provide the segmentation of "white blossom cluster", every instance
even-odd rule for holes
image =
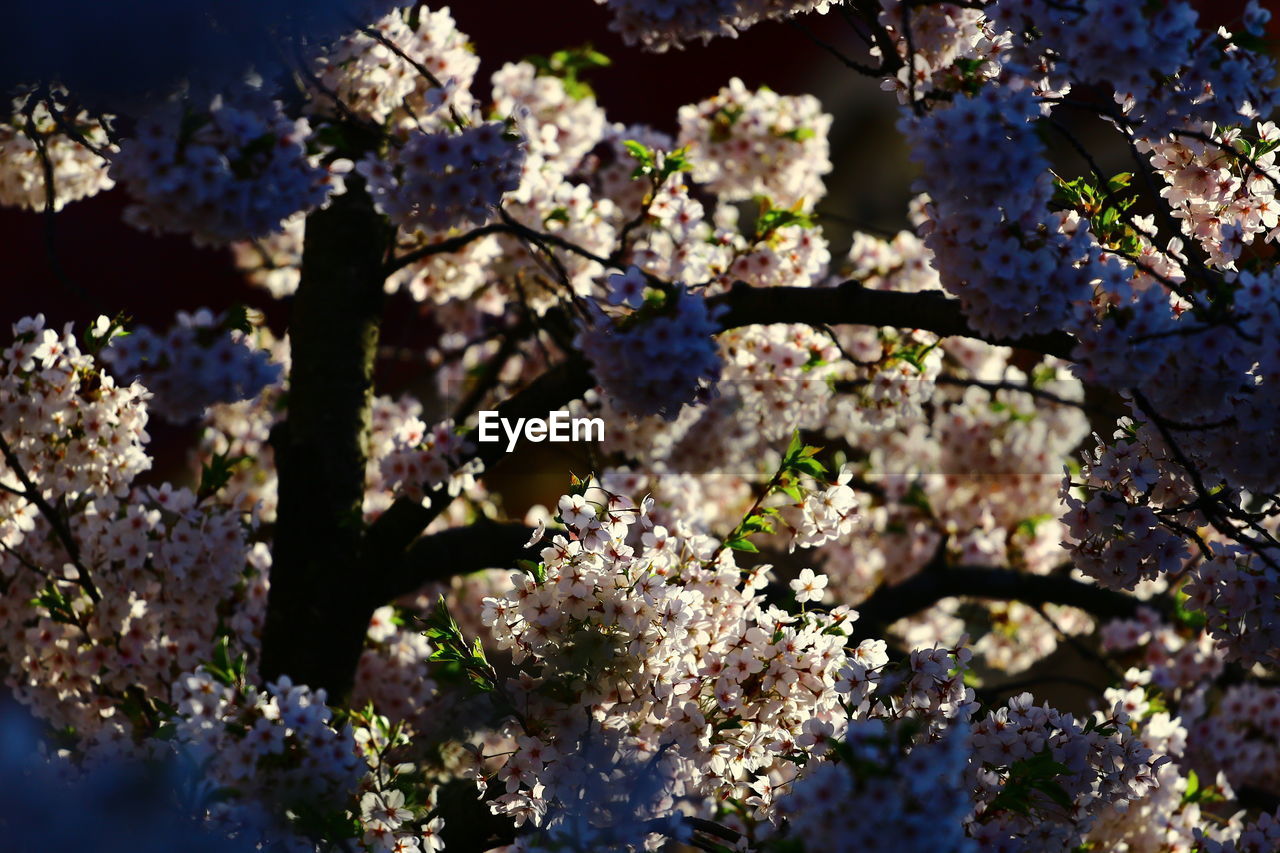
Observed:
[[[27,317],[0,361],[0,666],[12,695],[65,736],[74,763],[190,748],[209,776],[198,816],[241,840],[310,853],[326,831],[350,850],[433,853],[443,846],[436,788],[469,777],[494,813],[521,827],[512,850],[628,850],[690,843],[713,820],[736,849],[870,849],[1172,853],[1274,850],[1277,819],[1229,811],[1248,794],[1280,791],[1280,690],[1265,682],[1280,659],[1280,463],[1269,449],[1280,414],[1280,300],[1266,245],[1280,234],[1268,59],[1255,49],[1268,13],[1250,2],[1240,34],[1200,32],[1188,3],[1013,0],[990,6],[885,1],[858,11],[904,113],[901,125],[922,173],[909,231],[884,241],[861,233],[836,265],[814,209],[825,192],[830,120],[816,100],[731,84],[679,113],[679,135],[611,123],[596,99],[537,61],[503,65],[486,103],[470,91],[479,63],[448,11],[405,7],[313,53],[300,100],[279,103],[259,89],[169,104],[142,120],[109,174],[38,107],[34,116],[55,170],[55,206],[120,179],[135,197],[134,221],[235,247],[240,268],[277,296],[297,289],[305,215],[341,189],[343,122],[354,121],[380,139],[352,156],[379,209],[396,227],[393,256],[487,235],[404,264],[385,284],[427,305],[440,336],[426,357],[443,392],[491,368],[495,401],[520,389],[576,347],[599,384],[570,410],[607,416],[600,475],[527,519],[553,538],[519,570],[439,582],[373,610],[346,709],[329,709],[323,692],[282,680],[258,691],[257,658],[270,588],[268,535],[278,507],[270,431],[286,414],[285,344],[252,340],[206,311],[117,341],[105,317],[79,342]],[[371,523],[396,502],[455,497],[424,533],[503,513],[454,423],[414,399],[374,398],[362,520]],[[918,329],[778,324],[723,330],[713,304],[732,304],[734,287],[829,287],[844,277],[948,311],[954,294],[973,333],[1008,347]],[[948,596],[896,622],[881,639],[854,640],[854,606],[940,581],[949,569],[1067,587],[1086,600],[1128,590],[1145,605],[1123,620],[1051,604]],[[1097,110],[1158,173],[1154,216],[1128,211],[1129,176],[1081,203],[1047,140],[1100,90]],[[604,1],[626,39],[660,50],[833,3]],[[1095,635],[1114,679],[1095,712],[1067,714],[988,677],[1022,671]],[[173,417],[203,419],[199,468],[228,475],[190,489],[143,482],[149,390]],[[0,200],[42,207],[43,168],[16,113],[0,146]],[[437,592],[446,592],[482,670],[483,695],[463,694],[453,649],[414,629]],[[839,474],[789,475],[779,445],[801,431]],[[1119,405],[1129,414],[1064,479],[1061,466]],[[107,153],[105,130],[80,113],[74,124]],[[817,548],[810,569],[779,553],[796,547]],[[1072,350],[1074,376],[1109,392],[1086,395],[1058,354]],[[576,339],[549,323],[575,316]]]
[[[1054,186],[1033,121],[1041,115],[1041,105],[1029,87],[987,86],[971,97],[957,97],[947,108],[938,107],[920,117],[905,115],[899,124],[912,146],[912,159],[924,169],[918,186],[930,196],[925,236],[945,288],[960,298],[969,323],[981,333],[1002,337],[1061,329],[1070,314],[1071,302],[1089,299],[1090,266],[1078,267],[1093,255],[1089,230],[1080,227],[1071,238],[1062,233],[1047,213]],[[998,150],[1003,168],[995,171],[982,166]]]
[[[794,616],[762,604],[757,592],[768,582],[768,567],[754,569],[743,582],[730,554],[706,536],[679,537],[648,521],[649,501],[637,506],[628,499],[594,490],[560,499],[558,510],[574,538],[559,535],[542,551],[539,576],[516,575],[512,593],[484,601],[484,620],[501,649],[509,649],[526,674],[506,684],[514,706],[524,710],[512,733],[517,750],[484,777],[505,789],[494,801],[494,809],[537,824],[571,819],[562,810],[593,801],[593,767],[642,762],[663,779],[658,801],[637,798],[658,818],[680,800],[700,798],[754,780],[802,741],[812,721],[842,716],[835,692],[820,687],[834,682],[847,656],[842,647],[848,612]],[[863,644],[867,666],[883,665],[872,645]],[[856,697],[862,689],[850,684],[845,691]]]
[[[1008,843],[1015,838],[1037,850],[1067,852],[1077,847],[1093,823],[1089,810],[1140,800],[1159,784],[1155,773],[1166,760],[1153,758],[1151,750],[1127,727],[1128,715],[1118,702],[1109,713],[1095,712],[1091,719],[1078,720],[1046,705],[1036,707],[1032,695],[1024,692],[973,725],[969,743],[973,751],[969,782],[977,786],[979,806],[972,835],[987,849],[1018,849]],[[998,807],[998,798],[1019,768],[1037,760],[1049,761],[1061,766],[1054,775],[1053,794],[1036,785],[1025,794],[1031,803],[1029,811]]]
[[[106,853],[163,853],[179,846],[194,853],[250,853],[257,845],[243,836],[233,839],[209,830],[188,814],[176,793],[200,784],[175,756],[163,761],[130,755],[97,757],[87,768],[71,770],[66,760],[49,754],[36,721],[10,705],[0,709],[0,782],[7,793],[0,805],[0,822],[8,849],[20,853],[37,850],[56,851],[90,848]],[[66,819],[69,803],[74,803],[75,819]]]
[[[587,252],[549,252],[548,246],[509,234],[497,237],[498,253],[488,275],[506,299],[527,304],[540,314],[563,300],[591,294],[606,269],[592,257],[608,256],[617,238],[621,217],[612,198],[595,192],[581,174],[569,179],[600,141],[609,122],[591,94],[567,92],[564,81],[553,75],[538,75],[533,65],[523,62],[503,66],[492,77],[494,106],[501,114],[508,110],[524,138],[527,151],[517,189],[509,194],[503,209],[518,224],[568,242]]]
[[[776,324],[727,331],[719,337],[725,365],[719,384],[722,393],[733,393],[741,402],[740,414],[764,441],[775,443],[791,434],[802,425],[820,423],[830,404],[832,393],[829,381],[840,358],[839,349],[829,336],[809,326]]]
[[[1197,508],[1197,486],[1152,425],[1122,425],[1111,445],[1103,445],[1087,457],[1082,482],[1063,481],[1063,494],[1071,536],[1067,543],[1077,567],[1104,585],[1131,590],[1141,581],[1186,573],[1187,606],[1205,614],[1207,631],[1229,657],[1251,661],[1274,660],[1278,638],[1274,592],[1280,588],[1280,574],[1274,566],[1275,551],[1266,544],[1270,529],[1262,528],[1262,542],[1247,537],[1243,543],[1224,537],[1222,520]],[[1197,540],[1197,560],[1180,531],[1207,526],[1206,536]]]
[[[445,483],[452,497],[471,486],[478,471],[474,466],[459,467],[468,444],[466,439],[458,433],[452,420],[446,420],[430,428],[416,417],[410,416],[399,423],[388,437],[386,453],[379,454],[380,487],[405,494],[422,501],[424,493]]]
[[[399,226],[408,230],[440,231],[465,223],[481,224],[489,219],[504,193],[517,189],[522,156],[521,147],[508,139],[502,122],[487,122],[452,132],[410,132],[399,146],[392,146],[383,158],[370,154],[355,167],[364,178],[377,209]]]
[[[693,41],[706,42],[718,36],[734,37],[740,32],[764,20],[783,19],[810,12],[826,13],[835,4],[830,0],[694,0],[676,3],[659,0],[596,0],[597,4],[608,5],[615,18],[609,28],[619,33],[628,44],[639,44],[650,50],[662,52],[672,47],[680,48]]]
[[[554,76],[540,75],[530,62],[507,63],[491,77],[494,110],[500,115],[513,117],[524,132],[530,153],[539,155],[545,164],[566,173],[577,165],[603,135],[606,123],[604,111],[591,95],[576,97],[567,91],[562,81]]]
[[[765,87],[751,93],[740,79],[734,78],[717,95],[693,105],[682,107],[678,114],[680,129],[676,144],[687,147],[694,166],[693,178],[727,201],[766,196],[777,206],[813,208],[825,193],[822,176],[831,170],[827,138],[831,120],[814,96],[783,96]]]
[[[1110,688],[1105,692],[1109,702],[1120,701],[1131,718],[1135,733],[1154,754],[1172,756],[1174,760],[1161,764],[1155,771],[1159,785],[1137,801],[1122,801],[1100,812],[1089,832],[1089,839],[1105,845],[1126,845],[1128,850],[1194,850],[1197,834],[1208,834],[1211,838],[1230,833],[1230,827],[1213,827],[1212,818],[1195,799],[1190,770],[1179,765],[1184,761],[1188,734],[1182,720],[1166,711],[1157,711],[1145,697],[1145,690],[1136,687],[1131,689]],[[1219,773],[1213,787],[1230,791],[1225,778]],[[1205,777],[1206,785],[1213,777]]]
[[[1196,837],[1204,853],[1265,853],[1276,848],[1280,843],[1280,813],[1264,814],[1244,826],[1237,837],[1223,841],[1205,837],[1201,829],[1197,828]]]
[[[0,372],[0,428],[14,456],[41,495],[73,499],[83,494],[124,497],[134,476],[150,467],[151,461],[142,448],[149,437],[146,432],[148,391],[136,382],[123,387],[98,369],[91,354],[83,351],[69,325],[60,333],[46,326],[43,314],[18,320],[12,327],[13,341],[4,349]],[[11,537],[30,520],[34,506],[24,511],[11,493],[4,492],[0,499],[11,504],[14,515],[4,512],[0,526],[10,544],[17,544]],[[91,338],[95,347],[105,344],[112,325],[103,317],[93,326],[98,338]],[[5,482],[15,488],[26,489],[11,470],[6,473]]]
[[[152,409],[167,420],[178,423],[199,419],[208,407],[216,403],[231,403],[255,398],[267,387],[281,381],[282,365],[273,361],[270,350],[254,346],[253,335],[229,326],[227,314],[216,315],[207,309],[200,309],[193,313],[178,312],[175,325],[162,334],[146,326],[138,326],[126,336],[115,339],[101,356],[120,380],[140,380],[155,396]]]
[[[1134,618],[1114,620],[1103,625],[1098,633],[1103,649],[1109,653],[1119,655],[1130,653],[1137,655],[1147,683],[1159,689],[1164,695],[1177,698],[1192,694],[1202,686],[1213,681],[1223,672],[1225,665],[1210,635],[1201,630],[1189,635],[1164,621],[1154,610],[1145,607],[1140,609]]]
[[[1236,790],[1248,786],[1273,792],[1280,784],[1280,750],[1277,746],[1276,734],[1280,729],[1280,691],[1274,686],[1249,683],[1228,687],[1219,698],[1214,708],[1188,727],[1188,742],[1193,758],[1203,774],[1211,777],[1214,772],[1222,772]]]
[[[198,761],[215,785],[234,790],[249,801],[289,808],[338,809],[360,780],[364,769],[350,724],[335,729],[332,710],[325,704],[326,692],[292,684],[286,675],[262,690],[221,682],[205,669],[197,669],[174,680],[172,701],[177,710],[174,739]],[[241,806],[235,799],[211,804],[209,819],[235,825]],[[262,840],[269,841],[281,832],[278,827]]]
[[[1280,590],[1280,572],[1275,567],[1274,551],[1246,548],[1238,545],[1214,543],[1202,563],[1198,565],[1185,590],[1188,595],[1188,606],[1203,612],[1207,620],[1206,628],[1229,657],[1252,661],[1274,662],[1280,655],[1277,645],[1280,633],[1275,624],[1278,609],[1277,594]]]
[[[1188,126],[1188,131],[1207,137],[1211,142],[1175,132],[1166,138],[1143,138],[1136,143],[1139,151],[1148,155],[1155,170],[1162,176],[1169,187],[1161,194],[1167,199],[1185,237],[1203,246],[1212,264],[1233,269],[1245,246],[1261,236],[1269,243],[1280,237],[1280,201],[1276,197],[1276,182],[1280,177],[1275,150],[1280,143],[1280,130],[1273,121],[1256,125],[1256,133],[1247,134],[1240,128],[1218,128],[1210,123]]]
[[[34,94],[13,98],[10,115],[0,122],[0,204],[43,211],[50,199],[50,189],[46,184],[45,157],[52,172],[53,210],[61,210],[65,204],[95,195],[115,185],[108,172],[107,153],[115,150],[101,121],[83,109],[73,115],[54,103],[62,118],[57,118],[46,100],[29,104]],[[78,140],[67,134],[67,128],[77,135]],[[80,140],[87,142],[92,148],[85,146]]]
[[[1064,501],[1068,509],[1065,519],[1072,537],[1071,552],[1073,562],[1086,574],[1113,588],[1133,589],[1140,581],[1179,571],[1190,554],[1183,539],[1162,525],[1146,495],[1150,494],[1158,501],[1176,504],[1189,493],[1186,481],[1166,474],[1169,464],[1158,465],[1163,449],[1147,431],[1133,436],[1122,426],[1109,445],[1101,445],[1087,458],[1083,474],[1087,499],[1070,492],[1070,477],[1064,485]]]
[[[587,184],[596,198],[610,199],[617,218],[615,228],[637,216],[642,212],[648,188],[644,182],[635,180],[632,176],[636,163],[624,146],[625,141],[634,140],[654,151],[672,151],[676,146],[672,137],[663,131],[644,125],[624,125],[616,123],[606,125],[595,144],[581,159],[570,176],[573,181]]]
[[[674,419],[682,407],[713,394],[721,372],[722,362],[714,337],[719,328],[705,298],[681,286],[666,294],[662,307],[646,316],[644,311],[615,320],[595,305],[590,322],[579,331],[574,343],[591,362],[595,378],[615,405],[627,413],[640,416],[658,414],[669,420]]]
[[[249,283],[267,290],[273,298],[279,299],[293,295],[299,286],[304,237],[305,215],[295,214],[284,221],[278,230],[258,239],[233,242],[231,246],[236,267],[242,272]]]
[[[819,230],[798,225],[778,228],[761,240],[751,241],[739,234],[726,248],[732,249],[733,259],[723,280],[726,285],[736,281],[743,281],[758,287],[781,286],[814,286],[825,283],[831,258],[827,242]]]
[[[314,62],[315,90],[312,95],[317,107],[329,115],[354,115],[379,123],[406,118],[439,129],[450,108],[467,115],[472,110],[470,87],[480,64],[465,35],[458,30],[448,8],[433,10],[423,7],[395,8],[366,29],[349,34],[327,46]],[[435,78],[435,83],[421,73],[424,68]],[[410,25],[416,18],[416,29]]]
[[[265,89],[247,83],[239,90],[207,100],[176,96],[139,120],[134,134],[123,142],[111,166],[110,176],[125,187],[134,202],[126,211],[126,219],[138,228],[158,233],[188,233],[197,245],[224,245],[239,240],[261,238],[278,230],[289,216],[324,205],[332,194],[343,190],[341,171],[350,161],[337,161],[326,168],[307,150],[311,129],[306,118],[290,118]]]
[[[402,623],[392,606],[384,606],[374,611],[367,633],[369,642],[362,656],[356,674],[353,701],[357,707],[370,702],[391,720],[411,723],[410,732],[416,734],[428,732],[441,726],[440,688],[432,675],[428,662],[433,649],[423,634]]]
[[[1229,31],[1206,32],[1197,27],[1197,12],[1191,3],[1180,1],[1146,7],[1117,0],[1091,0],[1069,7],[1044,0],[1021,0],[999,3],[990,14],[1016,37],[1010,42],[1011,59],[1058,82],[1056,88],[1069,88],[1070,82],[1105,86],[1128,121],[1162,134],[1195,116],[1202,120],[1230,123],[1270,111],[1275,96],[1266,83],[1273,75],[1274,61],[1263,53],[1242,48]],[[1246,33],[1256,37],[1264,33],[1269,13],[1253,0],[1245,17]],[[1108,27],[1096,26],[1101,19],[1110,22]],[[1035,32],[1035,39],[1025,39],[1023,34]]]
[[[736,252],[749,252],[753,245],[726,224],[736,210],[723,205],[708,216],[708,210],[691,192],[690,187],[678,173],[656,190],[645,212],[644,222],[647,226],[635,242],[631,258],[647,272],[667,280],[715,281],[707,287],[709,292],[721,290],[728,284],[727,273]],[[782,257],[772,258],[760,265],[762,274],[776,272],[779,278],[784,267],[803,268],[807,257],[789,264]]]
[[[3,470],[5,514],[0,572],[6,594],[0,598],[0,648],[18,666],[5,677],[8,687],[43,718],[71,726],[104,748],[126,742],[134,735],[125,716],[106,713],[129,686],[155,697],[164,697],[177,674],[211,658],[217,624],[205,617],[219,608],[229,608],[225,629],[238,637],[241,647],[254,648],[265,604],[270,553],[263,544],[252,544],[241,515],[168,484],[143,488],[132,481],[152,463],[144,451],[147,392],[138,384],[119,389],[68,332],[58,337],[38,318],[15,325],[16,341],[8,350],[0,393],[0,433],[22,473],[6,465]],[[53,521],[38,505],[78,506],[72,535]],[[112,326],[103,318],[86,340],[95,348],[105,345]],[[38,599],[44,602],[42,615],[28,614],[25,603]],[[38,567],[59,567],[47,574]]]
[[[889,59],[878,44],[868,52],[888,69],[897,64],[897,72],[882,81],[882,89],[896,92],[900,104],[922,101],[941,92],[952,93],[998,77],[1002,69],[1002,61],[1011,44],[1011,36],[986,17],[991,11],[947,2],[924,4],[905,3],[900,0],[882,0],[878,20],[893,40],[894,59]]]
[[[786,837],[800,840],[806,850],[838,849],[854,838],[866,838],[860,849],[868,851],[901,851],[925,853],[971,853],[979,848],[965,833],[964,823],[973,806],[963,789],[968,757],[964,726],[954,726],[937,741],[918,743],[908,750],[907,732],[874,719],[850,722],[840,745],[849,752],[845,761],[812,761],[777,801],[777,812],[787,820]]]

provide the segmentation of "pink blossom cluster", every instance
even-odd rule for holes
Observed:
[[[1280,845],[1280,813],[1264,813],[1256,819],[1245,824],[1237,837],[1222,841],[1205,836],[1204,832],[1197,827],[1196,837],[1204,853],[1266,853]]]
[[[1280,790],[1280,749],[1277,745],[1277,733],[1280,729],[1280,690],[1273,686],[1249,683],[1228,687],[1211,711],[1188,727],[1188,741],[1196,763],[1207,772],[1223,771],[1234,788],[1252,787],[1272,792]]]
[[[1153,609],[1141,608],[1135,618],[1114,620],[1103,625],[1099,634],[1103,649],[1112,654],[1132,653],[1140,661],[1146,681],[1166,694],[1176,696],[1181,691],[1190,692],[1216,679],[1224,671],[1224,663],[1210,635],[1199,630],[1189,637],[1166,622]]]
[[[1180,571],[1190,554],[1183,538],[1162,524],[1156,513],[1162,503],[1176,504],[1187,492],[1189,484],[1172,472],[1163,447],[1149,431],[1132,432],[1124,422],[1109,445],[1101,444],[1085,458],[1083,495],[1073,494],[1071,477],[1065,479],[1063,497],[1068,511],[1065,519],[1073,541],[1069,546],[1074,564],[1086,574],[1111,587],[1132,590],[1141,581]]]
[[[911,744],[908,733],[879,719],[851,721],[836,753],[845,760],[811,760],[777,801],[777,813],[786,820],[785,837],[801,842],[806,850],[838,849],[854,838],[866,838],[861,850],[889,853],[889,851],[971,853],[979,848],[965,833],[965,821],[973,806],[962,790],[969,761],[964,726],[954,726],[937,740]]]
[[[505,790],[494,801],[494,809],[537,824],[591,795],[592,769],[581,764],[583,754],[604,767],[655,758],[664,781],[652,818],[684,799],[696,801],[762,774],[802,741],[808,720],[843,715],[832,685],[846,658],[842,639],[851,614],[811,612],[799,617],[763,604],[758,592],[768,581],[768,567],[757,567],[742,581],[729,551],[717,550],[715,540],[705,536],[677,537],[647,519],[648,504],[594,490],[560,499],[558,512],[574,538],[557,535],[542,551],[538,575],[514,576],[515,589],[505,596],[485,599],[484,620],[500,647],[509,650],[524,673],[504,687],[521,716],[511,724],[517,750],[485,777]]]
[[[908,104],[923,100],[940,92],[953,93],[977,82],[985,82],[998,76],[1002,70],[1002,61],[1010,46],[1012,36],[987,17],[991,10],[944,2],[925,4],[915,4],[894,0],[881,0],[878,20],[892,39],[895,58],[901,63],[895,74],[882,82],[881,89],[896,92],[900,104]],[[885,63],[885,51],[878,44],[870,50],[871,56]]]
[[[1147,155],[1168,186],[1160,193],[1167,199],[1185,237],[1203,246],[1211,263],[1224,268],[1234,268],[1244,248],[1260,236],[1270,243],[1280,236],[1280,201],[1276,197],[1276,181],[1280,178],[1275,149],[1280,140],[1280,130],[1274,122],[1258,122],[1254,133],[1238,127],[1219,128],[1209,122],[1187,126],[1187,130],[1200,136],[1181,135],[1176,131],[1165,137],[1144,137],[1136,142],[1139,151]]]
[[[142,447],[147,441],[147,390],[137,382],[122,387],[98,368],[91,353],[83,351],[69,325],[60,333],[46,326],[43,314],[18,320],[12,327],[13,340],[3,351],[0,366],[0,429],[13,455],[42,496],[73,498],[86,495],[123,498],[133,478],[152,464]],[[18,509],[29,501],[14,502],[16,496],[6,491],[0,498],[12,505],[14,515],[5,514],[10,523],[0,522],[11,545],[21,540],[12,536],[33,518],[34,507]],[[97,321],[95,347],[106,343],[112,325],[104,316]],[[6,465],[5,482],[14,488],[26,489]]]
[[[468,444],[467,440],[457,432],[453,420],[446,420],[430,428],[416,417],[410,416],[399,423],[388,437],[386,453],[380,454],[378,487],[394,492],[400,492],[421,500],[423,494],[445,483],[452,497],[472,484],[474,474],[479,472],[474,466],[459,468]]]

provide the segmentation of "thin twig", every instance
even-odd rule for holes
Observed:
[[[0,451],[6,464],[18,479],[26,491],[24,498],[34,504],[49,523],[55,534],[62,543],[77,574],[75,582],[84,589],[92,601],[96,603],[101,600],[100,594],[81,560],[79,546],[65,520],[62,516],[42,495],[26,472],[4,436],[0,433]]]

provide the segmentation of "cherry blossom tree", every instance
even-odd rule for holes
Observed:
[[[228,251],[262,300],[287,303],[288,328],[271,330],[258,307],[191,308],[160,329],[108,314],[81,329],[15,316],[0,359],[0,661],[10,702],[0,704],[0,834],[9,849],[452,851],[1254,851],[1280,850],[1280,412],[1280,173],[1267,9],[1251,0],[1228,27],[1206,28],[1186,0],[1137,4],[1120,0],[598,0],[631,50],[693,50],[767,20],[839,19],[865,48],[860,56],[811,37],[896,102],[898,142],[919,168],[906,230],[888,235],[849,230],[820,208],[831,168],[830,116],[815,96],[749,88],[738,78],[674,115],[670,130],[611,122],[588,81],[609,59],[587,47],[509,63],[482,81],[476,49],[445,7],[265,3],[259,23],[196,4],[183,26],[210,27],[226,50],[156,53],[122,89],[86,73],[82,52],[39,42],[0,126],[0,203],[44,215],[118,185],[129,225]],[[554,413],[604,425],[550,506],[519,507],[494,477],[545,436]],[[382,325],[407,304],[420,316],[431,393],[392,398],[374,383]],[[189,481],[155,477],[148,425],[197,424]],[[511,430],[488,441],[486,416]]]

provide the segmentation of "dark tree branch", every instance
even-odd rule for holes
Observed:
[[[28,501],[32,503],[47,521],[66,552],[76,572],[75,581],[95,603],[101,600],[101,596],[89,573],[83,564],[78,543],[63,514],[46,500],[30,478],[5,438],[0,433],[0,452],[7,466],[18,479],[24,490],[20,493],[12,489],[5,490],[15,492]]]
[[[834,45],[819,38],[806,26],[800,20],[790,19],[790,24],[812,42],[845,66],[862,75],[880,78],[884,73],[884,63],[879,67],[857,61],[845,54]]]
[[[296,681],[327,690],[332,701],[340,701],[351,686],[371,611],[350,590],[361,587],[362,515],[371,414],[374,360],[383,305],[383,262],[392,235],[358,178],[328,208],[314,212],[307,218],[300,286],[294,299],[290,330],[292,352],[287,421],[272,433],[279,474],[279,509],[261,663],[263,677],[270,680],[286,673]]]
[[[416,591],[428,582],[446,580],[455,576],[491,568],[512,568],[517,560],[528,555],[536,555],[538,546],[526,550],[527,543],[536,530],[521,524],[482,521],[468,526],[449,529],[419,538],[405,552],[401,560],[389,571],[384,571],[370,587],[375,607]]]
[[[448,505],[448,495],[442,490],[437,490],[432,496],[430,507],[409,499],[399,499],[370,526],[366,536],[365,557],[372,570],[377,571],[377,566],[398,565],[408,547]],[[586,361],[577,356],[573,356],[545,373],[498,407],[499,417],[513,421],[520,418],[543,417],[581,396],[593,384]],[[488,469],[506,454],[506,442],[478,443],[474,430],[470,436],[472,451],[466,460],[479,459]]]
[[[1141,607],[1160,607],[1126,594],[1077,581],[1065,575],[1034,575],[1010,569],[962,566],[933,570],[927,569],[898,584],[883,586],[856,608],[862,617],[854,625],[852,642],[881,636],[885,628],[898,620],[918,613],[949,597],[964,597],[1000,600],[1015,600],[1029,605],[1056,604],[1074,606],[1102,619],[1132,618]]]
[[[714,297],[709,301],[727,310],[720,320],[726,329],[749,325],[780,323],[883,326],[930,331],[941,336],[960,336],[985,340],[995,345],[1016,347],[1069,359],[1076,340],[1064,331],[1015,339],[991,339],[974,331],[965,320],[958,301],[936,290],[912,293],[868,289],[856,281],[847,281],[835,287],[791,287],[757,288],[738,281],[729,293]]]

